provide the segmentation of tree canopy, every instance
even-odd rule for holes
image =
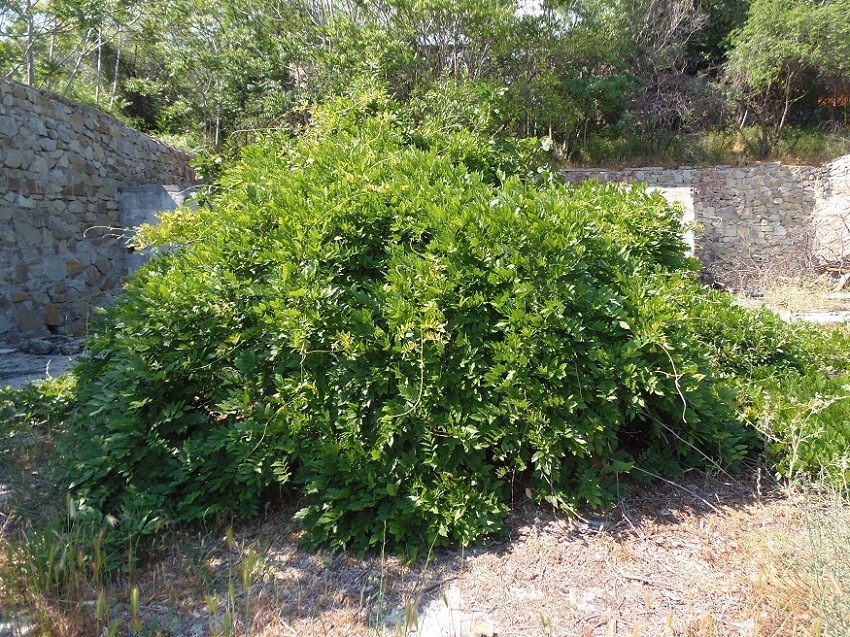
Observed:
[[[383,0],[368,3],[338,0],[214,0],[169,0],[153,3],[128,3],[121,0],[5,0],[0,6],[0,73],[106,108],[143,129],[178,139],[196,149],[234,150],[254,140],[257,132],[301,122],[304,103],[346,91],[358,75],[379,78],[399,100],[415,99],[440,84],[497,98],[495,128],[517,135],[550,135],[562,155],[580,159],[596,139],[618,139],[641,146],[648,153],[667,147],[676,136],[703,129],[757,123],[763,132],[752,148],[762,154],[771,147],[803,95],[847,93],[848,0],[782,0],[777,2],[734,0],[546,0],[533,7],[510,0]]]
[[[827,92],[838,84],[848,88],[850,69],[850,0],[831,0],[820,2],[805,0],[754,0],[745,24],[732,34],[730,55],[726,65],[726,72],[733,89],[734,98],[741,110],[738,124],[742,127],[749,115],[758,123],[761,136],[754,142],[758,156],[764,157],[774,145],[787,122],[794,103],[811,93]]]

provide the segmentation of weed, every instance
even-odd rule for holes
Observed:
[[[812,604],[822,624],[822,634],[826,636],[841,636],[850,634],[850,509],[846,500],[832,492],[828,492],[813,501],[821,506],[806,506],[806,525],[812,558],[811,570],[813,587],[811,588]]]
[[[756,161],[743,139],[752,139],[756,134],[755,129],[745,128],[743,133],[733,129],[718,129],[672,136],[663,148],[651,148],[638,136],[625,134],[621,131],[604,131],[588,137],[587,142],[573,157],[579,164],[589,166],[639,166],[658,165],[671,166],[694,165],[738,165]],[[850,151],[850,137],[847,130],[832,131],[821,127],[787,127],[768,159],[789,164],[818,165],[846,154]]]
[[[71,373],[55,378],[31,382],[20,389],[14,390],[8,387],[0,387],[0,422],[4,423],[5,429],[0,432],[0,437],[31,430],[35,427],[59,426],[63,423],[75,406],[75,393],[76,379]]]
[[[787,483],[784,489],[787,502],[781,528],[769,533],[757,532],[746,539],[753,573],[749,592],[750,616],[756,635],[805,635],[811,637],[843,637],[850,634],[850,513],[847,500],[837,492],[812,482],[799,480]]]

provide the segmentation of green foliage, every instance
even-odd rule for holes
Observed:
[[[847,374],[832,379],[819,374],[799,375],[786,373],[770,378],[758,385],[759,391],[750,396],[749,411],[755,424],[767,439],[766,451],[778,476],[815,479],[822,483],[845,492],[850,482],[850,378]]]
[[[633,166],[662,165],[666,166],[736,164],[750,162],[757,156],[756,149],[746,147],[745,139],[758,139],[760,132],[757,126],[746,126],[741,129],[707,130],[694,133],[685,133],[672,137],[665,148],[652,150],[646,141],[635,135],[613,128],[589,135],[585,143],[564,150],[576,163],[592,166]],[[769,155],[771,159],[788,164],[814,166],[831,161],[850,152],[850,139],[845,131],[831,131],[825,126],[785,126],[778,142]]]
[[[0,420],[5,426],[16,429],[38,426],[56,426],[61,424],[76,406],[75,381],[73,375],[64,375],[58,378],[32,382],[17,390],[13,390],[9,387],[0,387]]]
[[[734,298],[726,293],[711,292],[694,305],[690,319],[698,331],[699,337],[707,346],[716,369],[730,377],[748,380],[764,377],[783,371],[790,370],[796,373],[805,374],[815,366],[815,344],[812,328],[802,324],[789,324],[769,309],[749,310],[737,305]]]
[[[400,101],[415,100],[447,83],[474,94],[480,85],[497,96],[496,126],[522,137],[549,135],[562,156],[577,162],[639,158],[684,164],[704,159],[691,151],[690,134],[730,125],[734,114],[756,155],[765,156],[780,142],[782,129],[810,108],[831,113],[834,125],[847,109],[818,107],[818,97],[841,97],[848,78],[847,0],[808,3],[804,0],[759,1],[739,0],[581,0],[524,4],[513,0],[382,0],[348,3],[295,0],[177,0],[136,4],[123,0],[6,0],[0,7],[0,74],[105,110],[143,130],[192,150],[205,150],[231,157],[267,130],[285,130],[300,123],[303,104],[347,92],[357,76],[376,78]],[[811,106],[788,108],[806,93]],[[722,103],[722,87],[732,88],[731,99]],[[761,128],[755,137],[746,128],[754,122]]]
[[[498,130],[501,124],[505,89],[484,81],[473,84],[446,80],[437,83],[427,91],[413,95],[406,107],[410,115],[419,126],[426,128],[433,134],[452,131],[456,134],[465,129],[486,136],[493,134]]]
[[[749,6],[749,0],[699,0],[696,4],[706,15],[706,21],[687,43],[688,49],[692,64],[696,70],[702,71],[715,72],[725,60],[729,44],[730,34],[744,23]]]
[[[845,18],[850,10],[847,0],[828,0],[814,4],[799,0],[756,0],[752,3],[746,24],[732,35],[733,50],[729,62],[730,69],[746,76],[747,83],[755,90],[769,90],[773,86],[813,79],[800,77],[807,72],[829,77],[846,73],[848,63],[846,50],[850,45],[850,29]]]
[[[412,123],[385,95],[373,93],[357,100],[338,100],[313,112],[314,126],[298,139],[269,138],[224,175],[213,208],[179,212],[141,234],[139,241],[180,248],[164,253],[138,272],[109,310],[77,369],[80,408],[74,418],[78,446],[72,458],[73,493],[82,505],[122,518],[201,520],[224,510],[253,516],[269,489],[296,485],[306,499],[299,515],[309,542],[365,549],[382,545],[406,551],[454,542],[469,544],[501,529],[513,486],[524,485],[536,499],[564,508],[612,501],[616,476],[636,464],[654,472],[677,473],[682,467],[740,460],[753,440],[728,406],[728,390],[710,374],[710,361],[686,322],[689,296],[700,295],[681,236],[677,212],[658,194],[591,184],[576,189],[542,178],[508,143]]]
[[[733,88],[733,99],[741,108],[752,112],[760,130],[758,140],[746,140],[758,157],[764,157],[775,147],[788,121],[791,106],[819,84],[840,91],[850,71],[850,22],[845,18],[850,12],[850,0],[829,0],[813,3],[802,0],[753,0],[746,24],[731,35],[731,48],[726,66],[726,75]]]
[[[786,326],[787,333],[793,332],[793,343],[786,343],[786,353],[794,347],[796,364],[787,366],[774,366],[769,374],[764,368],[757,383],[742,386],[740,396],[743,412],[765,438],[767,459],[780,477],[812,479],[846,494],[850,478],[850,367],[846,353],[850,347],[850,334],[845,327],[829,330],[799,323]]]
[[[831,487],[845,489],[850,478],[850,456],[848,452],[850,433],[850,368],[846,353],[850,348],[850,333],[841,329],[830,331],[802,322],[788,323],[767,309],[752,311],[736,305],[732,297],[722,293],[711,293],[693,306],[689,320],[698,325],[699,337],[706,345],[712,359],[715,373],[725,375],[735,387],[737,409],[765,439],[765,458],[778,476],[816,479]]]

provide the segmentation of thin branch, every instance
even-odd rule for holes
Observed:
[[[633,469],[666,483],[687,493],[698,499],[715,512],[722,515],[722,511],[713,505],[694,491],[661,476],[636,466]]]

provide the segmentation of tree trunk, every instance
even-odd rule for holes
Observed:
[[[99,105],[99,100],[101,84],[102,71],[102,31],[99,27],[98,32],[96,62],[96,75],[95,98],[95,104]]]
[[[221,115],[221,85],[219,80],[216,86],[216,103],[215,126],[215,142],[214,142],[216,150],[219,150]]]
[[[48,64],[48,69],[46,85],[47,90],[51,90],[52,84],[53,68],[53,64],[55,45],[56,36],[55,31],[51,36],[49,51]]]
[[[117,47],[112,88],[109,106],[110,110],[113,108],[117,89],[122,46],[122,33],[120,27],[117,36]]]
[[[90,28],[85,35],[83,39],[83,44],[80,49],[75,65],[69,77],[63,92],[61,96],[65,97],[70,89],[82,63],[83,59],[88,52],[87,52],[85,44],[94,29]],[[70,59],[70,53],[68,57]]]
[[[33,10],[34,8],[32,0],[28,0],[26,9],[27,13],[27,74],[29,86],[34,86],[35,82],[34,45],[34,23]]]

